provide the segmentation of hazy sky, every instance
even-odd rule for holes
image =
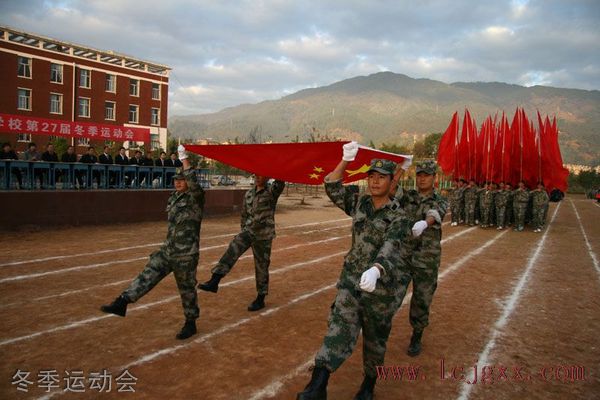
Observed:
[[[521,0],[471,1],[462,0],[442,1],[431,0],[409,1],[346,0],[330,1],[287,0],[259,1],[146,0],[142,1],[112,0],[52,1],[0,0],[0,24],[105,50],[112,50],[171,66],[169,113],[173,115],[205,113],[240,104],[278,98],[304,88],[326,85],[343,79],[387,70],[419,78],[428,78],[450,83],[458,81],[500,81],[525,85],[543,85],[600,90],[600,0],[533,1]]]

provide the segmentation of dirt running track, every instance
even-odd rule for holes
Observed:
[[[0,398],[99,398],[294,399],[309,379],[308,369],[325,333],[327,319],[343,257],[350,245],[350,219],[323,199],[309,199],[310,206],[297,206],[285,201],[277,215],[278,238],[274,241],[268,307],[258,314],[245,311],[255,294],[251,253],[239,261],[216,295],[200,292],[199,334],[184,342],[173,339],[184,318],[172,275],[131,308],[124,319],[100,313],[99,306],[113,299],[139,271],[165,236],[165,222],[0,234],[0,324]],[[413,359],[405,354],[411,331],[408,321],[408,296],[395,319],[386,359],[388,378],[377,383],[376,399],[600,399],[600,267],[597,260],[600,253],[600,207],[582,197],[572,196],[550,207],[548,228],[542,233],[488,230],[444,225],[443,255],[439,283],[421,356]],[[237,216],[203,221],[198,280],[204,280],[240,225]],[[330,380],[329,399],[351,399],[362,380],[362,344],[359,340],[354,354]],[[89,388],[89,374],[105,369],[112,376],[110,393]],[[118,393],[115,379],[125,368],[136,378],[135,393]],[[48,393],[37,383],[42,370],[56,370],[57,386]],[[85,377],[83,393],[64,392],[67,382],[75,386],[77,373]],[[17,390],[16,371],[28,374],[27,392]],[[418,374],[408,375],[409,367],[418,368]]]

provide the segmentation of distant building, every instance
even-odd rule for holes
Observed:
[[[100,124],[118,129],[137,128],[147,128],[150,132],[150,144],[123,140],[125,148],[136,148],[143,145],[147,151],[167,147],[167,118],[169,67],[109,51],[105,51],[45,37],[0,26],[0,85],[2,92],[0,99],[0,114],[18,115],[51,120]],[[27,142],[33,141],[41,146],[55,137],[32,136],[24,130],[21,134],[0,132],[0,142],[10,142],[17,151],[25,150]],[[109,142],[100,137],[92,139],[82,137],[69,139],[81,155],[89,144],[100,148]]]

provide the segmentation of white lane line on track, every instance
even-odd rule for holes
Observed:
[[[147,259],[149,256],[145,256],[122,260],[117,260],[100,263],[91,264],[72,267],[36,273],[13,276],[0,279],[0,284],[7,282],[9,282],[30,279],[71,272],[92,269],[118,264],[121,264],[138,261]],[[229,243],[216,245],[200,248],[201,252],[227,247]],[[344,228],[346,226],[339,226],[337,227],[332,227],[327,229],[323,229],[320,231]],[[330,240],[328,239],[324,239],[320,241],[323,242]]]
[[[0,263],[0,267],[19,265],[31,263],[62,259],[95,255],[136,249],[157,246],[161,245],[164,242],[153,243],[133,246],[102,250],[96,252],[88,253],[71,254],[41,258],[17,261],[4,263]],[[348,221],[352,220],[349,217],[345,218],[324,221],[277,227],[277,230],[284,230],[302,227],[318,225],[343,221]],[[235,236],[239,231],[230,233],[206,237],[201,236],[201,240],[205,240]]]
[[[298,367],[291,373],[273,380],[269,384],[253,393],[250,398],[253,400],[258,400],[276,396],[279,391],[284,387],[284,383],[294,378],[301,373],[305,371],[311,365],[313,358],[309,362]],[[441,283],[447,275],[455,271],[472,258],[480,254],[486,249],[496,242],[502,236],[508,232],[508,230],[504,230],[478,248],[466,254],[446,268],[438,275],[438,282]],[[446,239],[441,242],[449,241],[469,231],[476,229],[478,227],[473,227],[450,236]],[[412,290],[407,293],[399,310],[409,303],[412,297]]]
[[[100,315],[102,316],[93,317],[40,331],[30,334],[7,339],[0,341],[0,347],[2,346],[35,338],[42,335],[66,330],[78,327],[107,318],[116,317],[112,314]],[[346,251],[331,254],[304,262],[294,264],[271,271],[270,275],[283,273],[303,266],[317,263],[347,253]],[[136,306],[129,308],[128,312],[147,309],[159,305],[168,303],[180,299],[180,295],[174,295],[157,301]],[[254,273],[239,279],[223,283],[219,288],[235,285],[255,278]]]
[[[200,336],[195,339],[185,343],[158,350],[147,354],[131,362],[116,369],[120,371],[136,366],[147,363],[165,355],[172,354],[180,350],[196,344],[200,344],[213,338],[261,317],[267,316],[289,307],[297,303],[301,302],[335,287],[335,283],[321,287],[311,292],[303,294],[291,300],[284,304],[264,311],[254,316],[241,319],[229,324],[225,325],[218,329]],[[37,398],[40,400],[45,400],[65,393],[65,391],[56,391]]]
[[[525,270],[509,296],[503,301],[504,307],[503,312],[493,326],[490,337],[477,359],[477,365],[489,365],[488,359],[496,343],[497,338],[501,335],[501,331],[504,329],[508,322],[528,281],[534,266],[541,253],[547,238],[550,228],[554,221],[558,212],[561,203],[559,203],[555,209],[549,225],[536,247],[534,251],[530,257]],[[461,383],[461,391],[457,399],[462,400],[467,400],[475,385],[466,383],[474,381],[474,374],[471,372],[469,378]]]
[[[120,368],[122,370],[136,365],[140,365],[148,362],[167,354],[171,354],[194,343],[201,343],[214,336],[220,334],[244,324],[259,316],[269,315],[284,307],[298,302],[310,297],[320,292],[336,286],[333,284],[322,288],[317,291],[297,297],[285,305],[264,311],[256,317],[251,317],[245,318],[224,326],[215,331],[206,334],[189,343],[155,351],[141,357],[137,360]],[[348,252],[344,251],[312,260],[308,262],[297,264],[279,269],[271,273],[284,272],[302,265],[323,261],[329,258],[345,254]],[[165,303],[179,298],[179,296],[172,296],[166,299],[133,308],[132,310],[143,309],[149,308],[155,305]],[[11,343],[15,341],[26,340],[44,333],[48,333],[63,329],[57,329],[55,328],[49,331],[39,332],[35,334],[19,338],[12,339]],[[237,280],[224,283],[219,287],[229,286],[244,281],[253,279],[253,276],[248,276]],[[506,231],[499,234],[474,252],[477,253],[482,251],[500,237]],[[444,240],[449,241],[463,234],[477,228],[473,227],[450,236]],[[64,394],[62,392],[54,392],[39,399],[48,399],[56,395]],[[86,323],[110,317],[115,317],[112,315],[107,315],[94,319],[87,319]],[[411,295],[407,295],[405,300],[409,301]],[[448,272],[440,274],[442,277]],[[0,346],[4,345],[4,342],[0,342]],[[465,256],[462,260],[466,261]],[[81,326],[82,324],[76,325]]]
[[[590,256],[599,278],[600,280],[600,266],[596,255],[592,247],[584,228],[579,214],[572,200],[570,200],[571,205],[574,211],[578,221],[581,232],[585,240],[586,245]]]
[[[129,282],[136,277],[134,276],[131,278],[101,285],[96,285],[81,289],[71,290],[57,294],[44,296],[30,299],[26,302],[39,301],[76,294],[99,288],[109,287]],[[333,237],[321,240],[293,245],[287,247],[274,249],[271,253],[275,253],[312,245],[320,244],[345,238],[350,237],[349,235],[338,237]],[[8,308],[14,306],[24,304],[24,302],[12,302],[14,303],[1,304],[0,309]],[[238,258],[241,260],[252,258],[253,254],[248,254]],[[207,263],[202,264],[202,267],[216,263],[219,260],[214,260]],[[140,259],[144,259],[148,257],[142,257]],[[138,259],[132,259],[135,261]],[[120,262],[126,262],[126,260]],[[198,270],[200,270],[199,266]]]

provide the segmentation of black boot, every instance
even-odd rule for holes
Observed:
[[[354,400],[372,400],[373,398],[374,389],[376,382],[376,377],[371,377],[365,376],[365,377],[357,394],[355,395]]]
[[[414,357],[420,354],[421,350],[421,340],[423,332],[422,330],[413,330],[413,332],[410,343],[407,353],[409,356]]]
[[[197,332],[195,320],[186,320],[186,321],[181,330],[176,336],[176,339],[183,340],[188,338],[195,334]]]
[[[123,317],[125,317],[127,309],[127,305],[131,302],[122,295],[118,296],[111,304],[107,305],[102,305],[100,310],[106,313],[111,313]]]
[[[220,274],[213,273],[211,278],[208,282],[202,283],[198,285],[198,289],[215,293],[217,293],[220,280],[224,277]]]
[[[327,400],[327,392],[326,390],[330,373],[326,368],[322,367],[315,367],[312,372],[311,380],[305,388],[303,392],[297,394],[296,400]]]
[[[264,301],[265,295],[263,294],[259,294],[255,300],[248,306],[248,311],[257,311],[265,307],[265,303]]]

